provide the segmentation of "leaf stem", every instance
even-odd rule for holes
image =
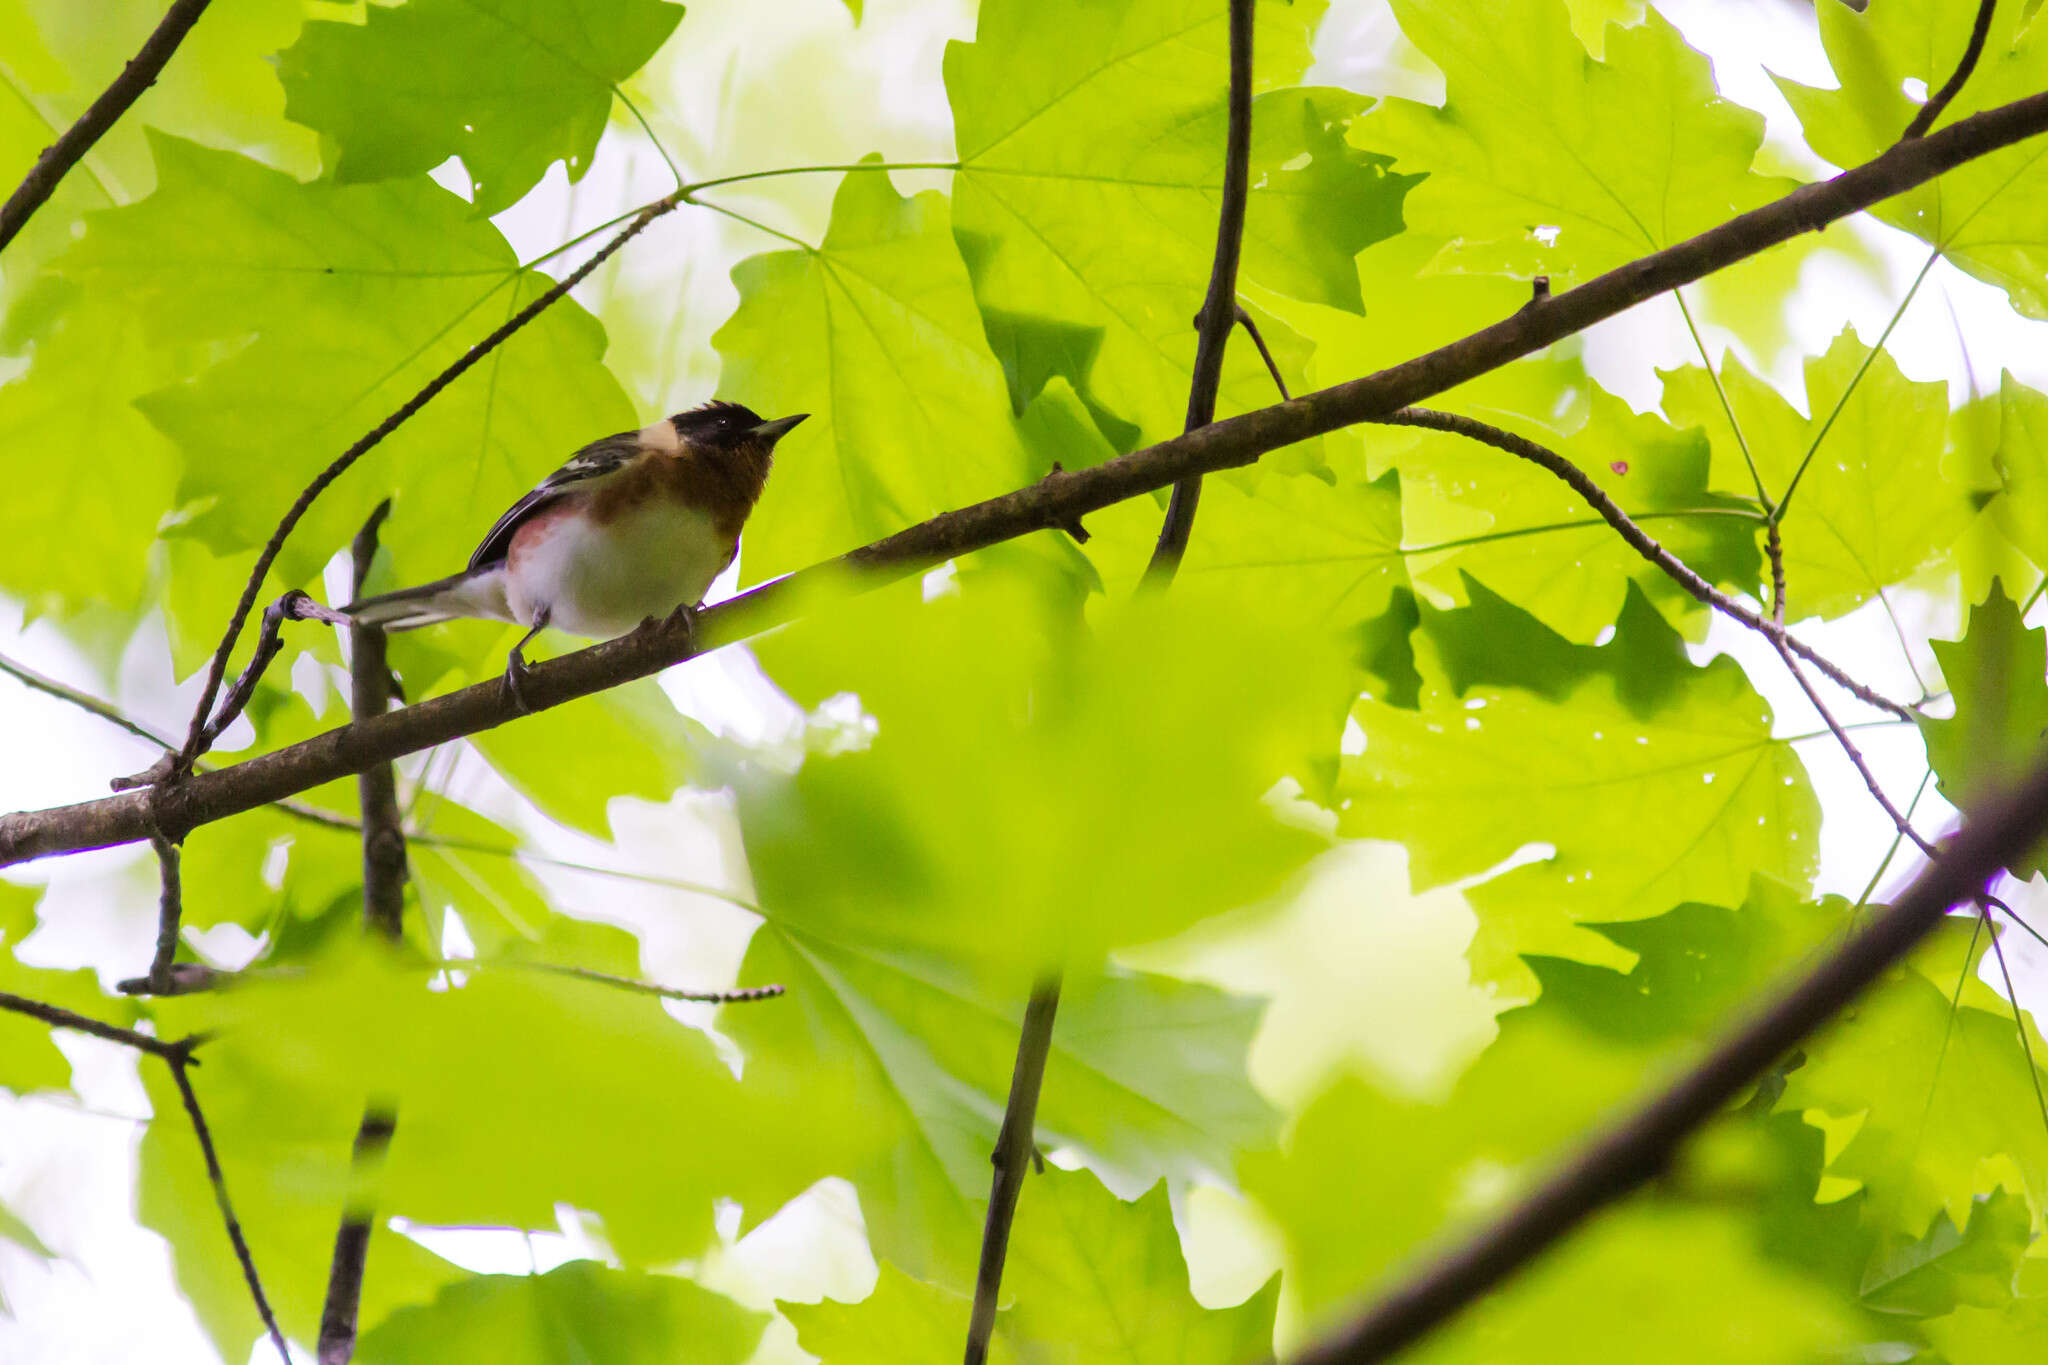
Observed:
[[[1820,446],[1898,323],[1936,262],[1941,258],[1941,248],[1933,249],[1875,343],[1870,347],[1855,373],[1836,401],[1796,468],[1785,490],[1770,513],[1771,520],[1782,521],[1791,500]]]

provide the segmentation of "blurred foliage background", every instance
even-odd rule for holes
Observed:
[[[1440,432],[1375,427],[1320,437],[1210,482],[1173,592],[1134,597],[1164,497],[1001,546],[669,672],[401,762],[410,854],[403,953],[364,946],[353,783],[198,829],[186,843],[184,959],[251,973],[237,989],[140,1003],[112,989],[149,961],[156,865],[132,848],[14,869],[0,886],[0,988],[166,1036],[210,1033],[194,1075],[252,1251],[287,1333],[310,1360],[357,1121],[371,1099],[401,1116],[376,1197],[358,1360],[901,1362],[954,1359],[964,1334],[994,1143],[1029,982],[1054,961],[1068,973],[995,1342],[1003,1360],[1248,1362],[1302,1343],[1443,1239],[1473,1228],[1861,919],[1918,865],[1767,645],[1711,616],[1541,469]],[[407,0],[215,0],[156,88],[88,156],[0,261],[0,651],[173,735],[260,544],[312,474],[654,198],[705,186],[400,429],[317,502],[263,587],[344,599],[348,538],[389,497],[375,588],[449,573],[493,516],[582,443],[713,396],[814,417],[786,444],[723,595],[1044,475],[1091,465],[1180,431],[1216,220],[1228,66],[1223,0]],[[1790,624],[1863,681],[1924,712],[1913,724],[1843,697],[1836,714],[1926,836],[2030,756],[2048,720],[2040,587],[2048,555],[2048,170],[2028,142],[1433,400],[1558,449],[1712,584],[1766,602],[1765,513],[1781,503]],[[1296,392],[1409,358],[1567,287],[1881,152],[1958,62],[1977,1],[1273,0],[1259,6],[1251,202],[1239,294]],[[2034,1361],[2048,1345],[2048,1110],[2037,1065],[2043,883],[2016,861],[1996,923],[1962,918],[1693,1142],[1676,1168],[1416,1351],[1429,1360]],[[0,1013],[0,1356],[25,1362],[248,1359],[260,1329],[174,1088],[127,1050]],[[161,12],[148,0],[0,0],[0,181],[12,184],[129,58]],[[88,799],[159,751],[34,688],[0,682],[10,807]],[[346,652],[325,627],[301,626],[216,757],[260,754],[348,720]],[[2008,0],[1948,120],[2048,88],[2048,21]],[[466,622],[390,642],[414,700],[496,675],[512,632]],[[729,1007],[663,1002],[539,965],[694,989],[781,983],[784,997]],[[1273,381],[1241,333],[1227,354],[1221,412],[1271,403]]]

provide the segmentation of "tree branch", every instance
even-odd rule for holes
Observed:
[[[1011,1228],[1026,1169],[1036,1158],[1034,1132],[1036,1108],[1048,1056],[1061,986],[1060,976],[1056,971],[1039,982],[1032,993],[1022,1025],[1005,1114],[992,1157],[995,1170],[985,1225],[965,1355],[965,1365],[984,1365],[995,1324],[997,1302]]]
[[[365,1110],[351,1152],[351,1186],[335,1242],[316,1351],[317,1365],[349,1365],[356,1343],[361,1292],[367,1267],[367,1253],[374,1226],[373,1173],[381,1165],[395,1131],[395,1113],[372,1106]]]
[[[1229,0],[1229,85],[1225,161],[1218,230],[1210,280],[1202,308],[1196,318],[1197,342],[1184,431],[1197,430],[1213,421],[1226,346],[1240,309],[1235,294],[1249,190],[1255,0]],[[1192,475],[1176,482],[1146,576],[1161,585],[1171,581],[1187,546],[1201,491],[1201,475]]]
[[[115,79],[59,139],[43,151],[22,182],[0,208],[0,251],[5,249],[56,189],[63,178],[156,80],[209,4],[209,0],[175,0],[148,39]]]
[[[366,767],[358,775],[364,890],[365,930],[394,944],[402,941],[404,889],[408,875],[406,843],[393,765],[388,761]],[[384,715],[391,705],[391,679],[382,627],[349,624],[352,714],[357,722]],[[367,584],[378,546],[378,531],[391,510],[388,498],[375,508],[352,543],[353,591],[357,599],[367,595]]]
[[[56,1027],[84,1033],[133,1048],[139,1051],[168,1060],[188,1056],[201,1040],[197,1036],[175,1041],[162,1039],[98,1020],[70,1010],[0,990],[0,1009],[34,1018]]]
[[[1467,437],[1542,466],[1573,488],[1636,551],[1702,603],[1764,636],[1782,652],[1795,652],[1862,701],[1910,722],[1916,713],[1865,686],[1788,633],[1780,620],[1765,618],[1714,587],[1646,533],[1596,482],[1567,458],[1517,434],[1460,415],[1410,407],[1375,421],[1379,424],[1418,427]],[[1821,707],[1831,729],[1839,729]]]
[[[181,851],[176,843],[160,834],[152,834],[150,841],[159,863],[160,881],[158,928],[152,961],[145,979],[153,992],[162,993],[171,980],[182,917]]]
[[[262,1286],[255,1264],[229,1196],[216,1148],[188,1074],[193,1059],[187,1054],[166,1057],[166,1063],[177,1087],[201,1149],[208,1174],[227,1233],[260,1317],[284,1365],[291,1365],[290,1352]]]
[[[351,1151],[351,1187],[337,1231],[316,1349],[317,1365],[349,1365],[357,1340],[360,1301],[376,1214],[372,1178],[395,1134],[396,1110],[373,1101],[366,1105]],[[363,903],[365,932],[394,945],[402,942],[407,853],[392,763],[372,764],[357,776],[362,832]],[[359,721],[385,714],[391,702],[391,678],[381,626],[349,624],[352,715]],[[387,498],[374,509],[351,544],[353,597],[366,597],[381,525],[391,509]]]
[[[1809,185],[1700,235],[1528,306],[1476,333],[1390,369],[1227,419],[1092,467],[1053,474],[1026,488],[943,514],[840,557],[744,593],[699,615],[697,645],[682,628],[638,632],[534,666],[525,686],[528,701],[540,709],[658,672],[697,653],[795,619],[805,594],[856,570],[873,587],[1032,531],[1047,529],[1194,474],[1239,467],[1285,445],[1387,415],[1534,352],[1657,295],[1924,183],[1952,167],[2048,131],[2048,92],[1968,117],[1828,180]],[[154,794],[165,828],[184,830],[289,796],[384,761],[512,720],[517,711],[494,679],[178,783]],[[0,865],[141,839],[152,830],[143,793],[130,793],[74,805],[0,816]]]
[[[1822,700],[1800,667],[1782,636],[1768,637],[1795,680],[1864,782],[1869,791],[1902,836],[1913,842],[1923,855],[1931,859],[1938,855],[1935,847],[1912,828],[1909,818],[1885,793],[1859,749]]]
[[[1403,1281],[1359,1317],[1301,1351],[1292,1365],[1364,1365],[1389,1359],[1509,1277],[1594,1212],[1627,1195],[1665,1168],[1685,1138],[1709,1121],[1792,1048],[1842,1010],[1932,931],[1952,906],[1975,898],[2005,863],[2035,845],[2048,830],[2048,762],[2043,762],[2018,789],[1979,809],[1893,906],[1734,1032],[1692,1069],[1589,1147],[1504,1217]]]
[[[1955,71],[1939,90],[1932,95],[1901,134],[1902,140],[1917,139],[1924,135],[1959,92],[1975,69],[1985,46],[1997,0],[1981,0],[1964,52]]]

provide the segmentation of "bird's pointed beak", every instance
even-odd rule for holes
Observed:
[[[755,438],[771,446],[808,417],[806,412],[778,419],[764,422],[753,428],[751,434]]]

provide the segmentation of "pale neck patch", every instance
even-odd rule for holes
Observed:
[[[669,418],[663,418],[643,428],[638,434],[641,445],[671,455],[679,454],[683,448],[680,438]]]

